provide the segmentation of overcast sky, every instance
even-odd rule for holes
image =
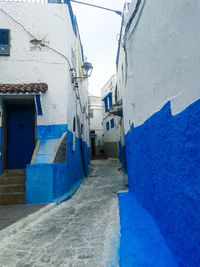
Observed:
[[[120,31],[121,21],[121,17],[114,13],[107,11],[71,2],[74,13],[77,17],[78,25],[84,50],[84,54],[87,56],[87,60],[92,63],[94,67],[92,75],[89,79],[89,94],[94,95],[100,95],[100,90],[105,84],[109,79],[116,71],[115,60],[116,62],[117,47],[118,43],[117,40],[117,36]],[[79,0],[79,1],[102,6],[113,9],[122,11],[124,4],[125,0]]]

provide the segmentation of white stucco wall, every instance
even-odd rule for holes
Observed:
[[[103,107],[102,98],[98,96],[89,96],[89,109],[91,114],[94,116],[90,117],[90,131],[95,131],[96,138],[95,139],[96,144],[94,145],[102,147],[104,145],[103,134],[104,133],[103,128],[103,124],[102,109]]]
[[[199,51],[200,41],[200,15],[199,17],[200,3],[196,1],[181,0],[175,1],[160,1],[156,0],[146,1],[143,0],[139,10],[125,38],[125,44],[128,62],[126,88],[123,100],[124,105],[125,131],[129,130],[132,123],[136,126],[140,125],[163,106],[167,101],[171,101],[172,114],[174,115],[182,111],[189,105],[200,97],[200,87],[199,83],[200,65],[200,55]],[[132,1],[129,13],[129,19],[135,7],[136,1]]]
[[[1,57],[0,70],[0,83],[31,83],[44,82],[48,84],[48,91],[41,96],[43,115],[38,117],[38,124],[61,124],[67,122],[67,112],[66,108],[67,90],[71,89],[69,81],[70,80],[68,63],[64,57],[46,47],[35,48],[30,42],[34,37],[38,39],[44,39],[45,43],[52,48],[65,56],[71,60],[71,47],[75,47],[75,40],[67,6],[63,5],[51,4],[5,3],[0,3],[0,8],[1,28],[10,29],[10,42],[11,46],[10,51],[10,56],[6,57]]]
[[[37,83],[44,82],[48,84],[48,90],[45,94],[41,94],[41,100],[43,115],[37,117],[37,125],[68,124],[69,129],[73,130],[73,117],[79,116],[80,122],[84,125],[82,137],[89,145],[88,94],[88,85],[87,81],[79,81],[79,87],[75,93],[71,80],[71,76],[70,67],[67,60],[69,60],[71,67],[76,69],[77,74],[73,76],[81,76],[80,67],[82,63],[79,34],[75,35],[69,13],[68,6],[64,4],[16,3],[12,2],[10,3],[0,3],[0,14],[1,28],[10,29],[10,56],[0,58],[0,83],[12,83],[16,84],[25,83]],[[45,44],[51,48],[35,46],[29,42],[35,38],[41,40],[43,39]],[[79,136],[78,131],[76,126],[76,136]],[[75,96],[79,94],[79,99]],[[80,109],[80,102],[82,107]]]
[[[102,101],[103,107],[102,111],[103,115],[103,120],[104,138],[104,142],[118,142],[120,139],[120,127],[119,127],[121,119],[120,118],[120,117],[109,114],[109,112],[105,112],[105,105],[104,101]],[[113,75],[101,90],[101,95],[102,99],[106,96],[111,92],[112,94],[112,101],[113,105],[115,102],[115,98],[116,80],[116,75]],[[111,128],[111,124],[110,122],[113,118],[114,120],[114,128]],[[109,122],[109,130],[106,129],[106,123]],[[108,104],[108,109],[109,107],[109,102]]]

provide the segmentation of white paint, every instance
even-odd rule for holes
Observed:
[[[67,5],[58,4],[20,3],[0,3],[0,14],[1,28],[10,29],[11,37],[11,43],[10,56],[6,57],[0,57],[0,83],[33,83],[44,82],[48,84],[48,90],[45,94],[41,94],[41,100],[43,115],[37,117],[37,125],[68,124],[70,131],[73,127],[73,117],[80,116],[80,121],[84,126],[84,132],[82,135],[83,140],[89,144],[89,140],[88,133],[89,129],[87,115],[88,117],[88,98],[87,81],[79,81],[79,87],[76,93],[80,95],[80,100],[76,99],[75,93],[71,79],[71,74],[69,65],[67,59],[70,61],[71,66],[75,68],[77,73],[75,76],[79,76],[83,75],[80,71],[82,63],[79,34],[77,37],[74,33]],[[45,47],[35,47],[29,42],[34,39],[33,36],[38,39],[43,39],[44,43],[51,48]],[[81,111],[79,102],[85,109]]]
[[[129,130],[132,123],[136,126],[140,125],[144,122],[164,105],[167,101],[171,101],[172,114],[174,115],[182,111],[189,105],[200,97],[200,55],[199,51],[200,43],[200,30],[199,26],[200,22],[200,3],[197,1],[180,0],[176,1],[156,1],[158,0],[146,1],[143,0],[139,10],[125,38],[125,45],[127,53],[127,80],[124,84],[125,88],[123,95],[125,133]],[[134,0],[131,4],[129,11],[128,17],[125,22],[125,27],[127,22],[134,10],[136,1]],[[140,17],[139,15],[143,4],[145,4]]]
[[[105,143],[110,142],[116,142],[120,141],[120,125],[121,121],[120,117],[109,114],[109,112],[105,112],[105,105],[104,101],[102,101],[103,107],[102,111],[103,113],[103,121],[104,137],[104,141]],[[112,101],[113,105],[115,102],[115,98],[116,80],[116,75],[113,75],[104,86],[101,90],[101,93],[102,99],[106,96],[111,92],[112,94]],[[111,120],[114,119],[114,126],[115,127],[111,128]],[[109,130],[106,129],[106,123],[109,122]],[[109,105],[109,101],[108,104],[108,109],[110,108]]]
[[[89,96],[89,111],[91,115],[90,116],[90,129],[91,131],[95,131],[95,145],[97,149],[96,150],[96,155],[99,154],[101,147],[103,147],[104,143],[103,136],[104,133],[103,128],[103,124],[102,109],[103,105],[102,100],[102,98],[98,96]]]

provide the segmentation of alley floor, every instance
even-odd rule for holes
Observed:
[[[116,160],[94,160],[91,165],[91,172],[89,177],[85,179],[71,199],[58,205],[52,204],[46,206],[35,213],[0,231],[0,266],[16,266],[20,267],[27,266],[53,266],[84,267],[117,266],[118,252],[120,237],[118,198],[117,193],[121,190],[127,190],[127,179]]]

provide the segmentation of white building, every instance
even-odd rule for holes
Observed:
[[[103,126],[102,107],[103,107],[102,100],[102,98],[98,96],[89,96],[89,104],[90,124],[90,142],[91,156],[92,158],[96,156],[103,156],[104,154],[104,145],[103,134],[104,136]]]
[[[70,4],[63,4],[0,2],[0,9],[0,98],[2,143],[1,150],[1,169],[4,176],[7,169],[26,169],[26,203],[38,203],[55,201],[73,191],[81,182],[83,175],[88,173],[89,153],[89,126],[87,80],[74,78],[83,76],[81,65],[85,62],[76,20]]]
[[[127,168],[129,179],[129,188],[143,207],[153,216],[177,262],[181,266],[198,266],[200,261],[199,239],[195,226],[200,224],[200,216],[196,214],[200,211],[199,197],[200,191],[199,177],[200,173],[199,157],[200,151],[200,67],[200,55],[199,51],[200,43],[200,2],[194,0],[162,1],[134,1],[126,7],[122,27],[118,55],[118,70],[117,85],[121,84],[126,145],[127,153]]]
[[[119,157],[118,144],[120,140],[120,128],[121,118],[110,113],[110,112],[112,108],[115,103],[116,95],[116,75],[113,75],[101,90],[101,94],[103,106],[103,119],[104,139],[104,145],[105,155],[106,157],[117,158]]]

